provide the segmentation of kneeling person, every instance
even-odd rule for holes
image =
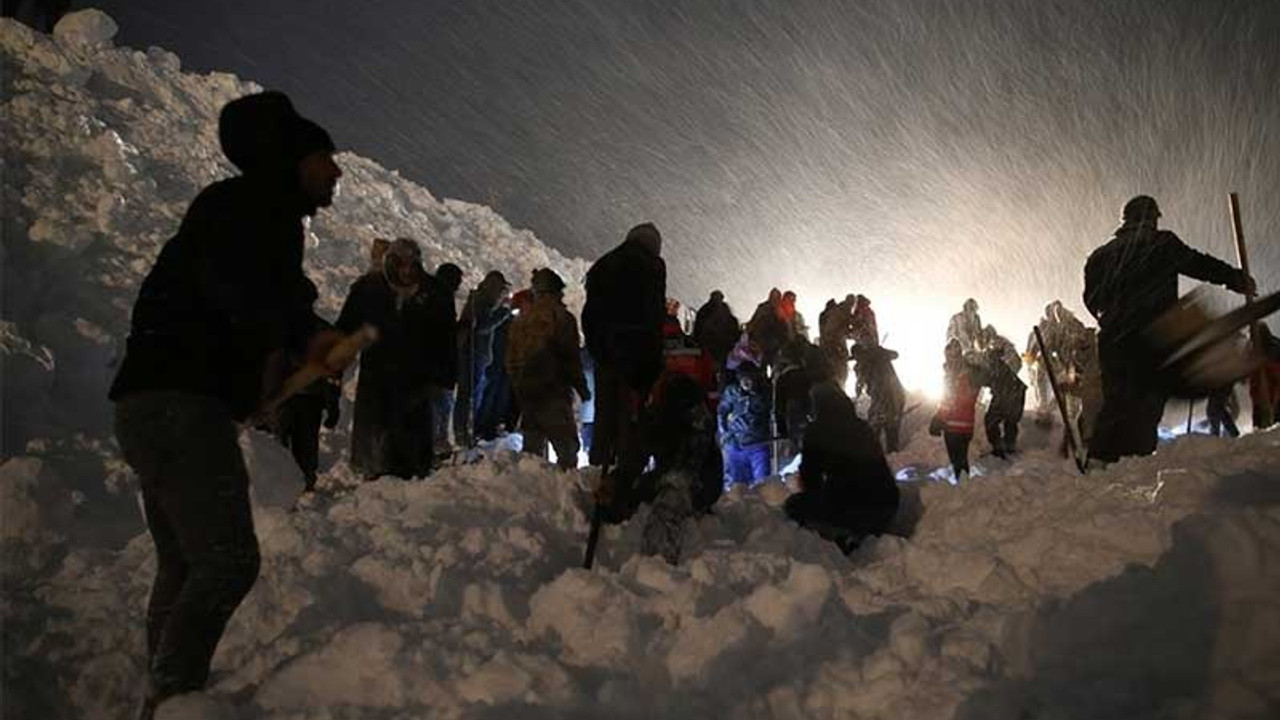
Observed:
[[[807,428],[799,477],[800,491],[787,499],[784,509],[789,518],[835,542],[846,552],[852,551],[866,536],[883,534],[890,526],[898,508],[899,492],[880,445],[871,427],[857,416],[853,402],[832,384],[824,384],[813,390],[814,419]]]

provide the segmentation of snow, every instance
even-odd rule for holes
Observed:
[[[497,445],[480,462],[444,468],[428,481],[362,481],[333,456],[343,436],[329,434],[320,493],[297,497],[302,480],[286,454],[260,433],[244,437],[263,561],[260,579],[227,628],[206,693],[176,698],[160,708],[161,720],[322,720],[528,717],[703,718],[1276,717],[1280,701],[1280,431],[1256,433],[1234,440],[1189,435],[1085,478],[1055,454],[1053,438],[1028,428],[1022,455],[1012,464],[977,457],[986,447],[975,439],[975,478],[959,486],[945,481],[943,443],[923,432],[928,407],[908,416],[905,449],[889,459],[905,477],[909,536],[869,540],[850,557],[786,520],[780,507],[791,490],[778,481],[726,494],[713,514],[689,525],[679,566],[639,554],[646,507],[629,524],[603,529],[595,570],[581,570],[593,470],[566,473]],[[198,187],[228,171],[214,143],[213,118],[221,103],[254,87],[228,75],[184,75],[172,55],[52,41],[1,20],[0,55],[14,85],[3,114],[6,284],[15,290],[2,329],[5,372],[6,425],[0,484],[6,717],[131,718],[144,685],[144,605],[155,562],[128,475],[102,418],[104,358],[119,352],[135,287]],[[343,195],[314,224],[309,266],[331,315],[375,234],[418,236],[432,261],[458,261],[474,281],[491,266],[520,278],[541,263],[577,279],[586,266],[548,249],[486,208],[437,198],[368,160],[345,154]]]
[[[109,47],[118,30],[118,26],[112,18],[97,9],[89,9],[67,15],[58,22],[53,31],[54,38],[60,43],[69,47],[78,47],[87,49]]]

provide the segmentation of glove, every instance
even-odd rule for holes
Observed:
[[[1242,270],[1238,272],[1236,277],[1229,286],[1229,289],[1239,294],[1250,295],[1256,294],[1256,283],[1253,277],[1246,274]]]

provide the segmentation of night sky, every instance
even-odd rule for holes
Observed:
[[[1164,222],[1190,243],[1234,262],[1225,194],[1240,191],[1263,290],[1280,280],[1280,2],[1180,0],[788,0],[784,1],[570,0],[507,1],[113,0],[96,3],[122,25],[118,44],[173,49],[189,71],[225,70],[290,93],[303,111],[328,126],[340,144],[424,184],[437,195],[485,203],[565,253],[595,258],[638,222],[652,219],[664,231],[672,290],[691,302],[722,286],[742,316],[774,285],[800,291],[802,309],[814,313],[825,298],[856,290],[872,297],[890,334],[927,323],[940,348],[945,318],[972,294],[1018,344],[1045,303],[1057,296],[1079,310],[1083,258],[1113,230],[1122,202],[1139,191],[1155,195],[1164,205]]]

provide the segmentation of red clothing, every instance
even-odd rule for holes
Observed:
[[[858,304],[852,315],[851,328],[851,337],[855,343],[870,346],[879,346],[879,335],[875,313],[872,309],[869,302]]]
[[[971,370],[963,363],[959,363],[954,366],[949,364],[945,366],[946,378],[946,393],[938,412],[945,425],[946,432],[973,435],[975,424],[975,409],[980,387],[974,380]]]
[[[796,312],[795,298],[784,296],[778,305],[777,310],[779,318],[789,326],[793,324]]]
[[[663,325],[664,355],[664,372],[655,385],[650,396],[650,403],[660,403],[663,399],[666,381],[672,374],[681,374],[690,376],[706,391],[708,403],[713,412],[718,405],[719,399],[716,365],[709,352],[699,347],[695,341],[684,333],[677,319],[668,317]]]

